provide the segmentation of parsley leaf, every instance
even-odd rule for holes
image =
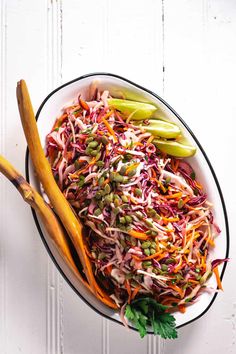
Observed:
[[[167,313],[164,313],[157,316],[156,317],[153,313],[153,319],[152,317],[151,322],[153,329],[155,335],[160,335],[162,338],[167,339],[167,338],[172,339],[177,338],[177,332],[175,328],[175,320],[173,316],[171,314]]]
[[[127,305],[126,308],[125,312],[125,316],[131,321],[133,321],[135,318],[135,314],[132,309],[130,305]]]
[[[147,318],[142,312],[137,309],[133,308],[131,305],[127,305],[126,307],[125,314],[127,318],[128,319],[133,322],[135,326],[138,330],[140,334],[140,335],[142,339],[147,333],[146,327],[147,325]]]
[[[167,338],[172,339],[177,338],[177,333],[175,325],[175,318],[171,314],[166,312],[167,306],[160,304],[152,298],[141,298],[135,300],[126,306],[125,315],[135,326],[138,330],[142,339],[147,333],[147,326],[151,326],[155,335],[159,335],[166,340]]]

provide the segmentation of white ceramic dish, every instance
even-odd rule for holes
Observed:
[[[183,129],[185,135],[193,145],[197,146],[197,154],[189,160],[195,170],[199,181],[203,183],[208,195],[208,199],[215,205],[214,214],[216,219],[222,231],[216,242],[216,246],[212,253],[212,258],[227,258],[229,249],[229,235],[227,217],[225,206],[221,190],[214,171],[206,154],[197,139],[185,123],[171,107],[158,96],[152,92],[126,79],[112,74],[102,73],[95,73],[80,77],[58,88],[48,95],[41,105],[36,116],[41,140],[43,147],[45,144],[45,137],[50,130],[56,118],[61,115],[61,109],[77,98],[79,92],[84,99],[88,99],[90,84],[95,83],[100,90],[108,89],[113,97],[120,97],[152,103],[158,107],[157,116],[175,122]],[[119,314],[110,309],[101,303],[93,296],[86,289],[76,278],[68,268],[64,260],[57,252],[44,229],[40,223],[34,211],[33,215],[40,234],[50,256],[65,279],[78,295],[91,307],[97,312],[106,317],[121,324]],[[177,313],[175,315],[177,327],[185,325],[195,320],[207,312],[217,295],[206,292],[199,297],[199,301],[189,307],[185,314]],[[40,191],[38,181],[37,182],[27,151],[26,158],[26,173],[28,181]],[[216,289],[215,277],[211,277],[209,284]],[[226,265],[225,263],[220,269],[222,279]]]

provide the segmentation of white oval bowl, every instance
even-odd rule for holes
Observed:
[[[194,157],[189,158],[188,160],[195,170],[198,180],[202,183],[208,196],[208,200],[212,202],[214,206],[213,213],[216,220],[221,229],[221,233],[216,240],[216,247],[211,251],[210,256],[212,259],[221,258],[227,258],[229,250],[229,233],[227,215],[222,193],[214,171],[206,154],[195,136],[187,125],[169,105],[162,99],[154,93],[124,78],[113,74],[103,73],[94,73],[85,75],[63,85],[56,89],[48,95],[41,105],[36,115],[38,128],[42,145],[45,146],[45,137],[50,131],[56,118],[62,114],[62,108],[70,104],[77,99],[79,92],[84,99],[88,99],[90,85],[94,84],[101,90],[108,89],[113,97],[118,97],[145,102],[149,102],[158,107],[157,113],[157,117],[175,122],[182,130],[190,142],[197,147],[197,152]],[[58,269],[64,278],[78,295],[91,307],[98,313],[118,323],[121,323],[119,314],[106,306],[95,298],[74,275],[57,251],[39,220],[35,212],[32,210],[35,222],[42,239],[47,250]],[[196,303],[188,307],[185,313],[176,312],[174,315],[176,319],[176,326],[180,327],[193,321],[205,314],[215,300],[217,293],[204,292]],[[40,193],[40,188],[27,152],[26,155],[26,173],[27,179]],[[214,289],[218,288],[214,276],[207,283]],[[220,268],[221,280],[225,270],[226,262]],[[131,328],[134,328],[131,323]]]

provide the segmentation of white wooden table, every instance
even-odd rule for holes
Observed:
[[[200,354],[236,353],[236,288],[235,284],[236,232],[235,154],[236,126],[236,0],[99,0],[1,0],[0,17],[1,34],[0,81],[0,150],[23,174],[26,144],[17,110],[15,90],[17,80],[24,78],[28,83],[35,110],[49,92],[60,84],[86,73],[98,71],[104,71],[119,74],[145,86],[162,96],[185,120],[199,138],[214,167],[223,191],[228,211],[231,234],[231,261],[227,268],[223,283],[225,291],[219,294],[214,304],[205,316],[190,325],[179,330],[179,338],[174,341],[164,341],[151,336],[141,341],[137,334],[101,318],[82,302],[63,280],[49,258],[37,232],[29,207],[24,204],[12,185],[0,175],[0,354],[121,354],[133,353],[140,354]]]

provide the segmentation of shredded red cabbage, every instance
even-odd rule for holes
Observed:
[[[184,160],[165,155],[152,144],[152,135],[145,132],[145,126],[141,128],[126,122],[126,117],[120,112],[109,107],[107,103],[108,93],[101,95],[98,91],[92,102],[85,102],[80,97],[74,105],[65,108],[62,116],[57,119],[52,130],[46,137],[46,152],[56,181],[78,216],[88,228],[86,238],[95,274],[111,296],[121,306],[136,296],[149,295],[161,303],[174,306],[193,302],[215,266],[229,259],[210,261],[208,256],[210,248],[214,246],[215,238],[220,230],[213,226],[213,216],[203,186],[198,182],[191,166]]]

